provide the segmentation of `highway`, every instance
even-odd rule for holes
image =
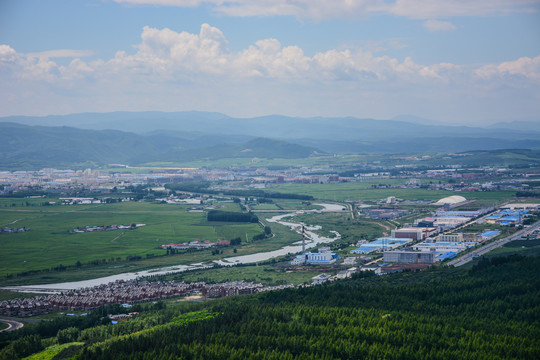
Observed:
[[[0,332],[7,331],[13,331],[23,327],[24,326],[22,323],[9,318],[0,318],[0,322],[6,323],[9,325],[8,328],[1,330],[0,331]]]
[[[529,227],[523,229],[509,236],[495,241],[485,245],[473,251],[453,260],[447,263],[448,265],[452,265],[456,267],[464,265],[471,261],[476,256],[474,255],[480,256],[485,254],[497,248],[502,246],[507,243],[515,240],[527,235],[540,228],[540,220]]]

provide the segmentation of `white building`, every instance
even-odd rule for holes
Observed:
[[[330,275],[323,273],[312,278],[312,281],[314,285],[318,285],[322,284],[326,282],[330,279]]]
[[[435,242],[431,243],[425,242],[423,243],[417,244],[412,247],[415,250],[419,251],[430,252],[434,250],[437,254],[440,254],[449,252],[453,252],[458,253],[463,251],[470,247],[473,247],[477,244],[474,242]]]
[[[331,264],[335,262],[336,260],[336,254],[331,252],[329,247],[321,247],[317,253],[312,253],[310,252],[306,253],[306,262],[309,264]]]
[[[291,261],[291,265],[299,265],[303,264],[318,265],[318,264],[323,265],[333,264],[337,259],[336,253],[332,253],[328,247],[321,247],[318,252],[313,253],[309,252],[303,254],[297,255],[295,259]]]
[[[443,234],[439,235],[434,239],[438,242],[464,242],[463,233],[457,233],[455,234]]]

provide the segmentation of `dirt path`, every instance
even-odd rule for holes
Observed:
[[[117,236],[113,239],[112,238],[111,243],[114,243],[117,239],[121,238],[124,234],[124,232],[121,233],[121,234]]]
[[[373,221],[361,221],[365,223],[373,224],[377,225],[385,229],[387,231],[383,233],[386,236],[388,236],[389,232],[391,232],[392,228],[388,225],[386,224]]]
[[[9,223],[3,224],[0,226],[5,226],[14,224],[23,219],[18,219],[16,220],[15,220]]]

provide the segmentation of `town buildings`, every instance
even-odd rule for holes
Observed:
[[[130,280],[130,281],[117,280],[111,283],[93,287],[66,291],[60,294],[45,295],[32,298],[18,299],[0,302],[0,315],[27,317],[55,311],[73,311],[80,310],[85,311],[109,304],[130,304],[149,301],[154,301],[174,297],[185,296],[194,292],[201,293],[208,298],[213,298],[244,294],[248,294],[292,287],[292,285],[266,286],[256,283],[240,281],[214,284],[207,284],[203,282],[189,283],[170,281],[163,282],[159,281],[154,282]]]

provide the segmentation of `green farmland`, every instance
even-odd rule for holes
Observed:
[[[192,241],[197,238],[203,241],[208,240],[212,242],[222,239],[229,240],[238,237],[245,241],[262,232],[260,224],[228,224],[222,223],[206,224],[206,212],[187,212],[184,206],[135,202],[128,203],[40,207],[32,206],[0,207],[0,227],[25,227],[31,230],[23,233],[0,233],[0,245],[2,257],[0,268],[0,276],[53,268],[61,265],[72,266],[79,262],[83,264],[98,261],[105,263],[121,263],[129,256],[139,256],[148,260],[151,267],[153,257],[165,254],[165,250],[158,248],[162,244]],[[128,225],[136,223],[146,225],[133,230],[121,230],[79,233],[68,233],[73,229],[87,226]],[[200,257],[196,251],[184,257],[186,261]],[[176,263],[181,262],[182,255],[175,255]],[[8,204],[10,199],[3,199]]]
[[[351,200],[355,201],[374,200],[383,199],[390,196],[407,200],[437,200],[448,196],[457,195],[461,195],[468,199],[472,199],[487,200],[496,203],[502,200],[515,196],[515,192],[507,191],[479,192],[452,191],[440,190],[395,188],[379,189],[375,189],[370,186],[381,183],[394,185],[400,183],[396,180],[388,179],[379,179],[377,180],[367,180],[363,182],[356,182],[332,184],[294,184],[282,186],[272,189],[279,192],[313,196],[314,198],[322,200],[339,201]]]

